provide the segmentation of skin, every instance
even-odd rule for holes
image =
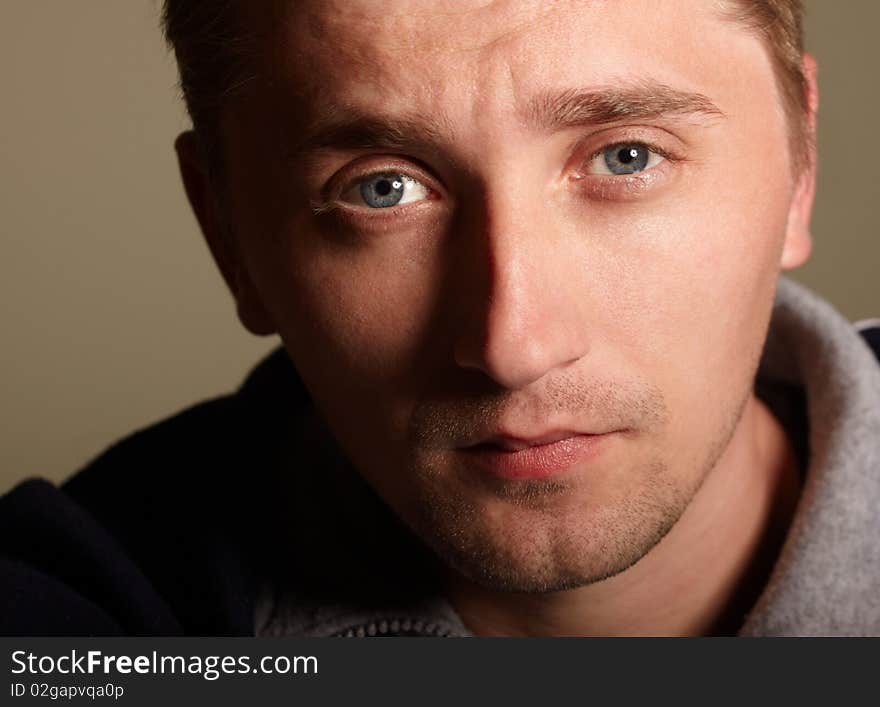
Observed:
[[[322,0],[247,19],[263,46],[246,96],[230,102],[223,114],[223,184],[208,179],[190,133],[176,143],[188,195],[245,326],[255,334],[279,333],[327,426],[357,469],[384,500],[449,566],[448,596],[468,626],[481,635],[698,635],[733,632],[763,584],[798,497],[794,454],[780,424],[752,392],[779,271],[799,266],[809,257],[814,174],[810,168],[794,172],[788,126],[769,58],[760,40],[698,0],[603,2],[385,2],[377,14],[373,2]],[[544,483],[490,480],[469,464],[460,449],[503,428],[537,434],[551,428],[606,434],[599,454]],[[716,112],[618,118],[611,122],[539,130],[526,119],[532,99],[550,91],[659,85],[708,98]],[[312,126],[333,107],[345,106],[380,122],[408,118],[401,146],[299,148]],[[423,184],[426,197],[388,209],[371,209],[358,201],[358,179],[375,172],[403,173]],[[623,142],[654,145],[665,157],[636,177],[597,174],[603,147]],[[812,112],[816,106],[814,64],[805,57]]]

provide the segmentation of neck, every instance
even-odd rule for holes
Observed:
[[[450,583],[450,599],[464,622],[476,635],[513,636],[670,636],[733,635],[767,580],[793,514],[800,488],[794,451],[782,427],[761,401],[751,394],[729,445],[673,529],[636,564],[616,576],[576,589],[545,594],[494,593],[456,575]]]

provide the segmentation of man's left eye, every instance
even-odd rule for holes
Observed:
[[[347,203],[377,209],[383,209],[428,198],[429,194],[429,189],[418,181],[404,174],[395,172],[388,172],[370,175],[361,179],[340,196],[341,200]]]
[[[587,164],[585,173],[595,175],[631,175],[651,168],[662,162],[665,158],[642,143],[618,143],[605,148],[595,155]]]

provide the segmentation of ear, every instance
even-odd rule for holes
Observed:
[[[258,336],[270,335],[277,331],[271,316],[265,308],[245,266],[243,258],[218,204],[196,136],[192,130],[181,134],[175,142],[175,149],[186,194],[211,253],[235,301],[239,319],[247,330]]]
[[[805,80],[806,104],[808,112],[806,117],[805,154],[801,163],[789,212],[786,235],[780,262],[781,270],[787,270],[799,267],[807,261],[812,251],[812,240],[810,225],[816,185],[817,158],[816,149],[817,136],[816,127],[819,101],[817,79],[817,66],[815,58],[806,53],[803,58],[803,69]]]

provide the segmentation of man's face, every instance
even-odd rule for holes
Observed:
[[[795,193],[786,122],[768,55],[758,38],[723,17],[705,0],[558,2],[321,2],[296,2],[266,30],[266,49],[248,100],[230,106],[225,119],[226,218],[240,250],[239,310],[256,310],[279,334],[327,424],[355,466],[393,510],[458,571],[490,587],[536,592],[575,586],[617,573],[642,557],[674,524],[729,441],[748,395],[764,339],[780,263],[791,265],[806,236],[790,223]],[[502,434],[534,438],[559,432],[601,434],[592,454],[547,476],[525,465],[510,478],[478,465],[472,446]]]

